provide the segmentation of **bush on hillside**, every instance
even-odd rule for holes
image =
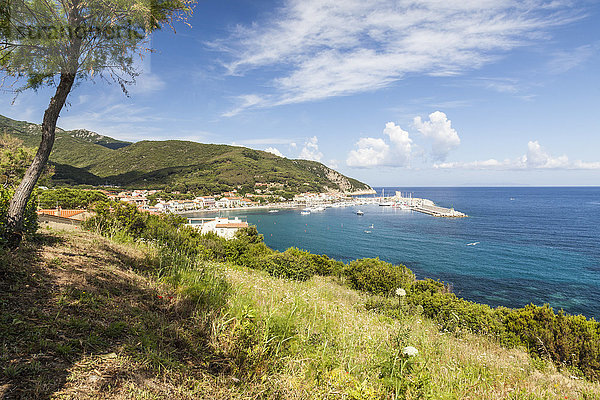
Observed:
[[[263,268],[272,276],[302,281],[306,281],[316,274],[316,270],[310,259],[306,255],[305,251],[292,247],[281,253],[275,253],[268,257],[264,261]]]
[[[67,188],[54,189],[44,190],[39,192],[39,207],[41,208],[52,209],[58,207],[66,209],[80,209],[87,208],[98,202],[104,202],[108,201],[107,196],[101,192],[96,190],[87,190]]]
[[[529,305],[523,308],[511,310],[506,316],[504,322],[508,331],[518,335],[521,341],[531,352],[540,356],[549,358],[556,364],[570,367],[590,378],[596,380],[600,380],[600,324],[593,319],[589,320],[580,315],[576,316],[565,314],[563,310],[556,313],[547,305],[541,306]]]
[[[0,247],[3,247],[7,244],[8,236],[11,232],[8,229],[8,219],[7,215],[10,202],[13,195],[14,191],[0,186]],[[25,214],[23,231],[21,232],[24,237],[30,237],[38,230],[37,209],[36,205],[37,203],[36,193],[34,192],[28,202],[25,210]]]
[[[428,280],[415,282],[408,296],[408,302],[413,305],[421,305],[424,315],[438,322],[441,329],[456,333],[464,330],[494,337],[504,346],[511,347],[524,345],[533,356],[549,359],[560,367],[568,367],[576,373],[580,373],[593,380],[600,380],[600,324],[593,319],[589,320],[582,316],[572,316],[561,311],[557,313],[548,305],[540,306],[531,305],[518,309],[502,307],[493,308],[487,305],[476,303],[459,298],[454,293],[449,293],[442,283]]]
[[[379,260],[379,258],[366,258],[353,261],[344,268],[343,273],[351,288],[374,294],[386,296],[393,294],[397,288],[402,288],[409,289],[415,280],[414,274],[406,267],[402,265],[395,265]]]

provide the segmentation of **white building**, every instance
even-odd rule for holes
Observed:
[[[237,216],[232,220],[225,218],[216,218],[212,220],[205,222],[201,224],[193,224],[193,226],[200,230],[201,234],[214,233],[223,238],[228,239],[233,239],[236,233],[239,229],[248,227],[249,226],[247,222],[240,220]]]

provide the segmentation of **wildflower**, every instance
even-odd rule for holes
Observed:
[[[159,296],[158,294],[158,298],[161,299],[164,297],[160,295]]]
[[[406,296],[406,292],[403,288],[399,288],[397,289],[396,290],[396,295],[398,296],[402,296],[400,297]]]
[[[402,349],[402,353],[410,357],[412,356],[416,356],[418,354],[418,350],[415,347],[411,346],[407,346]]]

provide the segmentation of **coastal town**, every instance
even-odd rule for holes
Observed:
[[[379,197],[374,191],[352,194],[336,192],[324,193],[309,192],[297,194],[290,199],[280,196],[266,196],[248,193],[243,195],[234,190],[214,196],[191,196],[179,193],[165,193],[154,190],[141,189],[115,192],[98,190],[110,200],[133,205],[140,211],[152,214],[178,214],[188,217],[188,225],[197,228],[203,233],[211,232],[228,239],[232,239],[237,231],[248,226],[247,222],[235,218],[231,219],[213,216],[209,218],[195,218],[194,214],[201,212],[211,212],[267,209],[271,212],[277,212],[281,209],[296,209],[305,215],[324,211],[328,208],[340,208],[373,205],[423,213],[434,217],[459,218],[468,216],[452,208],[439,207],[432,200],[414,197],[410,194],[398,192],[386,198],[384,190]],[[86,209],[63,209],[58,207],[54,209],[39,209],[38,214],[42,220],[67,221],[77,225],[93,214]],[[363,211],[359,209],[354,211],[358,215],[364,215]],[[167,200],[167,196],[175,196],[180,198]]]

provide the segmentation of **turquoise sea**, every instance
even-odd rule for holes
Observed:
[[[302,216],[299,210],[282,210],[278,213],[258,212],[232,212],[221,214],[243,216],[264,235],[266,244],[275,249],[282,250],[294,246],[344,261],[367,257],[377,257],[388,262],[405,264],[415,272],[417,277],[438,279],[451,284],[455,293],[463,298],[496,306],[521,307],[530,303],[541,305],[547,302],[556,309],[562,308],[567,312],[600,319],[600,187],[570,188],[524,187],[506,188],[384,188],[387,195],[397,190],[433,200],[436,204],[454,208],[467,214],[470,218],[456,219],[437,218],[419,213],[374,205],[330,209]],[[363,216],[355,215],[358,208],[365,212]]]

